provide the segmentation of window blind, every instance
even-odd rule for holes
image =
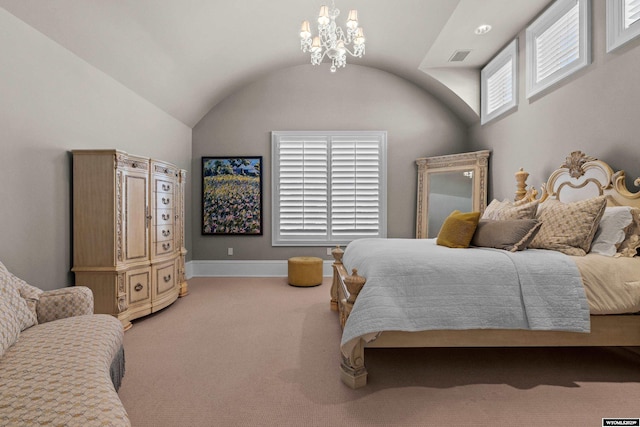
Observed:
[[[369,131],[357,132],[292,132],[273,132],[272,141],[273,160],[272,169],[273,195],[272,199],[273,245],[322,245],[345,244],[358,237],[386,237],[386,133]]]
[[[487,79],[487,114],[490,114],[513,100],[513,74],[512,69],[514,60],[510,59],[508,61]]]
[[[579,9],[580,3],[578,1],[572,8],[549,27],[535,39],[536,63],[536,82],[540,82],[555,72],[563,68],[580,57],[580,30]]]
[[[640,20],[640,0],[624,0],[624,12],[625,28],[629,28],[633,24],[639,20]]]
[[[289,235],[323,235],[327,234],[328,216],[327,189],[328,178],[327,143],[327,138],[309,138],[307,139],[291,139],[280,141],[279,154],[279,183],[278,187],[280,200],[280,234],[284,236]]]
[[[338,137],[333,139],[331,147],[331,229],[334,236],[354,235],[365,236],[375,236],[379,234],[380,226],[380,168],[381,162],[380,141],[376,139],[348,139]]]

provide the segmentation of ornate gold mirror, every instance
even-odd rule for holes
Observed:
[[[482,212],[486,206],[489,150],[475,152],[423,158],[415,160],[418,167],[418,192],[416,220],[416,238],[435,238],[438,233],[443,222],[452,211],[457,209],[463,212],[476,211]]]

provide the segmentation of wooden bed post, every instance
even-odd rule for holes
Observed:
[[[342,382],[351,388],[354,389],[360,388],[365,386],[367,382],[367,372],[364,363],[364,349],[365,343],[363,339],[359,339],[357,343],[352,350],[349,356],[342,355],[341,372],[341,378]]]
[[[331,290],[330,292],[331,298],[330,306],[332,311],[338,311],[338,291],[340,271],[339,270],[340,266],[344,269],[342,262],[342,258],[345,252],[339,247],[341,246],[336,246],[331,252],[334,259],[333,268],[333,278]]]

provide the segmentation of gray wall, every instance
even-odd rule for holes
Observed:
[[[193,260],[254,260],[285,259],[293,255],[312,255],[327,258],[326,248],[271,247],[271,133],[276,130],[384,130],[388,131],[388,237],[413,237],[415,231],[416,176],[415,158],[419,157],[464,152],[467,139],[467,128],[449,110],[427,93],[403,79],[380,70],[350,64],[333,75],[326,66],[303,65],[280,70],[238,91],[212,109],[193,129]],[[201,156],[263,156],[263,205],[264,236],[200,236]],[[234,247],[234,256],[227,256],[228,247]]]
[[[51,40],[0,8],[0,204],[0,260],[17,276],[42,289],[60,288],[72,283],[71,264],[71,166],[69,150],[79,148],[118,148],[132,153],[171,161],[183,168],[191,168],[191,129],[160,110]]]
[[[515,190],[514,174],[521,166],[531,174],[528,183],[539,187],[554,169],[559,167],[572,150],[580,150],[607,162],[615,169],[626,170],[628,186],[632,189],[629,176],[640,176],[640,141],[638,124],[640,116],[640,40],[636,40],[612,53],[606,53],[605,17],[605,0],[594,0],[593,5],[593,64],[537,97],[527,100],[525,93],[525,39],[524,32],[520,33],[519,78],[519,91],[520,101],[517,111],[482,126],[478,124],[471,127],[470,133],[473,149],[492,149],[492,155],[490,171],[492,195],[499,198],[512,198]]]

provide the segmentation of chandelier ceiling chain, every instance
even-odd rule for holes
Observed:
[[[320,12],[317,20],[318,24],[318,35],[312,38],[309,20],[303,21],[300,32],[302,52],[310,52],[312,65],[319,65],[326,56],[332,61],[331,72],[336,72],[337,68],[346,66],[347,53],[354,57],[362,57],[365,53],[365,39],[363,29],[358,25],[357,10],[350,10],[348,16],[346,24],[346,35],[342,28],[337,25],[335,20],[341,12],[335,7],[335,0],[332,0],[331,8],[325,5],[321,6]]]

